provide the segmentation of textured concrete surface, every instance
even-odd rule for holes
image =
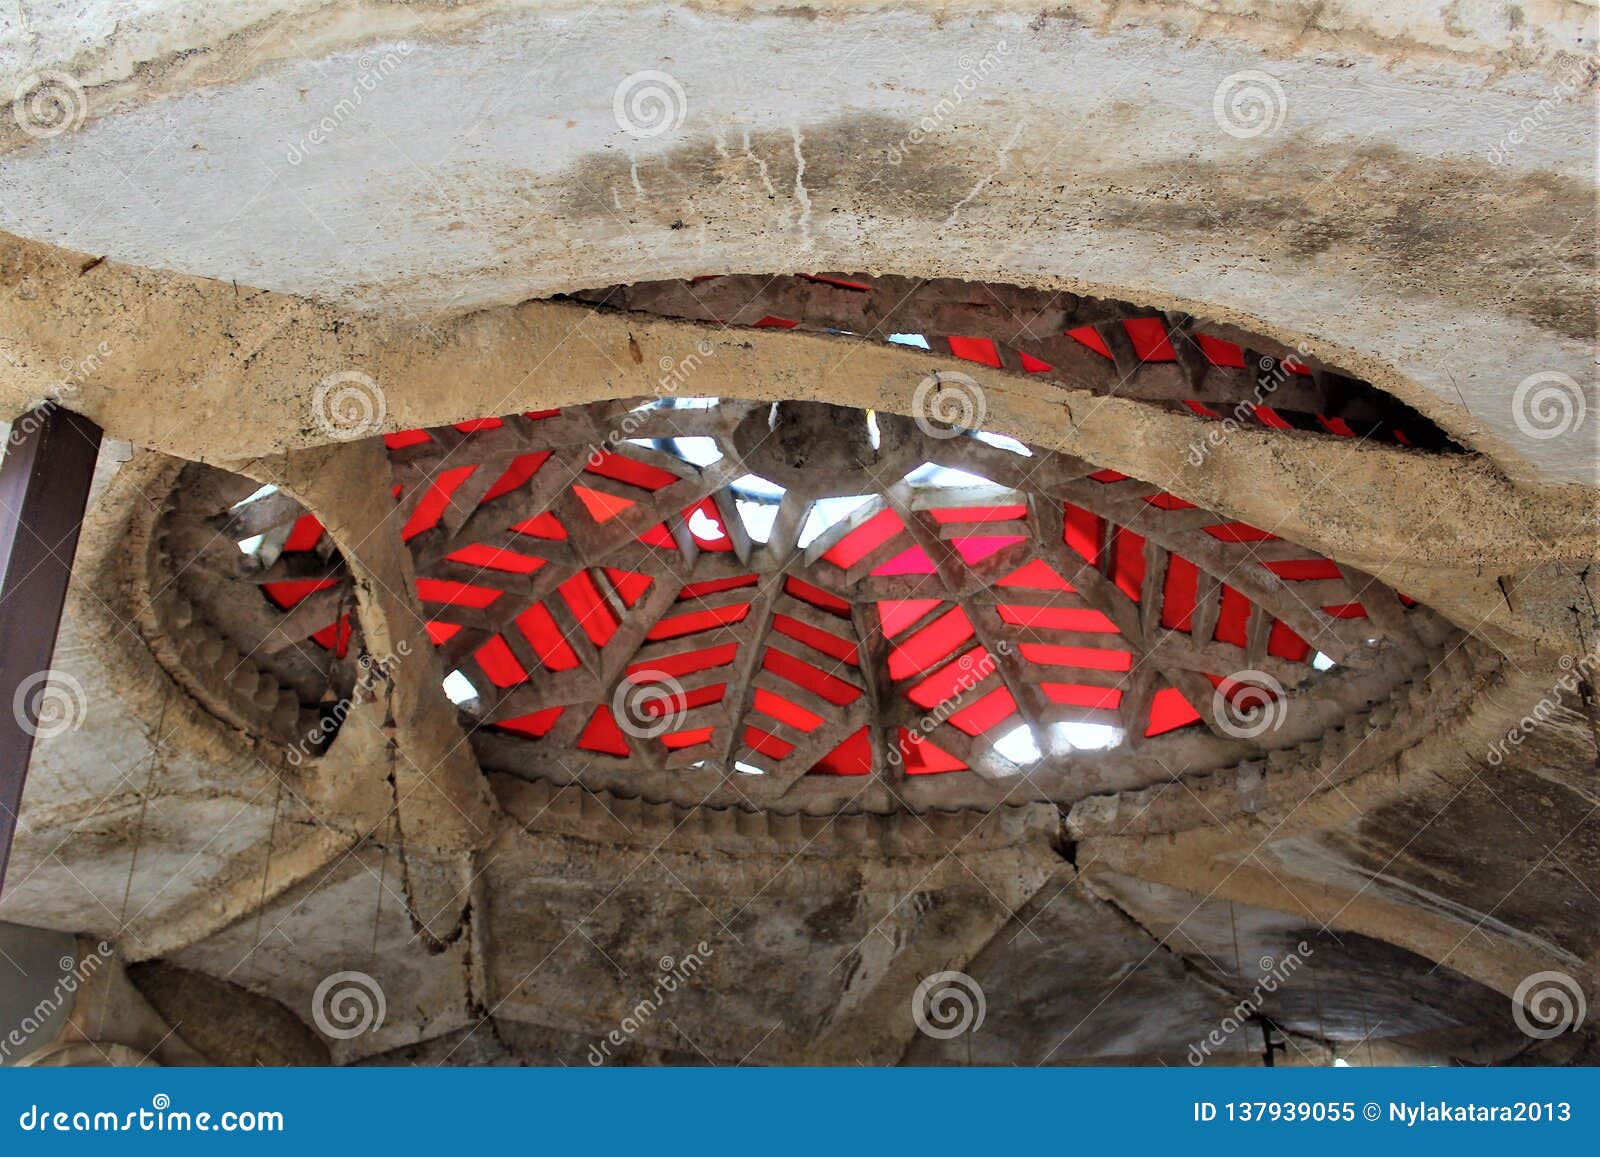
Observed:
[[[200,11],[97,0],[72,6],[24,3],[0,21],[0,85],[61,71],[68,131],[30,134],[15,114],[0,121],[0,401],[16,412],[45,397],[85,409],[140,452],[108,455],[57,664],[83,687],[82,726],[38,745],[1,918],[64,933],[111,936],[132,968],[111,1017],[61,1036],[59,1057],[146,1055],[177,1020],[204,1021],[156,1059],[441,1063],[584,1063],[618,1031],[606,1063],[1182,1062],[1250,991],[1261,961],[1309,945],[1303,971],[1262,1009],[1291,1040],[1286,1061],[1595,1061],[1593,1031],[1538,1044],[1516,1029],[1511,998],[1528,975],[1555,969],[1600,1004],[1595,696],[1557,688],[1596,641],[1592,579],[1600,418],[1594,359],[1594,7],[1580,3],[1244,4],[696,5],[247,3]],[[474,800],[488,811],[484,842],[396,831],[390,727],[379,713],[305,773],[291,773],[276,748],[211,716],[156,663],[136,630],[124,549],[153,448],[301,478],[318,502],[360,476],[354,458],[320,450],[307,395],[325,374],[358,366],[384,384],[391,428],[650,392],[660,355],[691,347],[702,331],[528,299],[642,278],[831,268],[948,276],[1088,291],[1192,312],[1315,348],[1424,411],[1472,451],[1451,464],[1242,430],[1204,472],[1181,465],[1193,425],[1121,401],[1061,415],[1063,398],[980,369],[997,428],[1122,469],[1246,520],[1287,519],[1296,539],[1404,585],[1477,638],[1434,673],[1454,699],[1420,691],[1400,724],[1328,751],[1162,791],[1099,798],[1000,847],[911,856],[616,842],[590,796],[524,811],[475,780],[440,793],[436,811]],[[765,332],[724,334],[698,390],[906,409],[926,363],[911,352]],[[919,1030],[909,1010],[920,981],[938,970],[965,971],[988,996],[985,1026],[945,1041]],[[655,137],[630,136],[612,108],[618,84],[643,69],[668,73],[683,92],[682,120]],[[342,972],[366,973],[387,997],[382,1020],[347,1038],[329,1033],[319,986]],[[1266,73],[1266,130],[1240,134],[1224,88],[1239,73]],[[645,1018],[639,1002],[691,952],[704,966]],[[1522,387],[1537,377],[1568,409],[1541,427]],[[1251,1031],[1235,1027],[1209,1062],[1253,1063]],[[1502,759],[1490,753],[1519,727],[1530,737]],[[419,743],[449,738],[424,717]]]
[[[203,18],[144,11],[99,42],[89,21],[67,30],[44,16],[12,36],[16,80],[49,66],[77,78],[86,118],[78,131],[36,140],[7,125],[0,227],[97,255],[408,316],[456,312],[601,284],[715,272],[855,268],[1080,287],[1176,307],[1200,301],[1271,331],[1357,350],[1371,375],[1417,384],[1437,409],[1558,477],[1591,479],[1600,403],[1594,393],[1592,281],[1594,9],[1580,4],[1455,4],[1398,18],[1380,5],[1346,5],[1331,15],[1287,3],[1239,17],[1180,4],[1056,9],[977,5],[935,15],[907,5],[753,10],[477,5],[459,8],[249,5]],[[1533,373],[1563,373],[1580,384],[1590,417],[1579,438],[1531,439],[1512,421],[1508,392]],[[645,138],[628,135],[613,114],[613,91],[641,69],[668,73],[683,93],[677,127]],[[1263,73],[1270,130],[1240,138],[1220,127],[1217,90],[1238,73]],[[926,117],[933,126],[920,146],[907,143]]]

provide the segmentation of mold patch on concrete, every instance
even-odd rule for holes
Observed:
[[[1367,145],[1351,150],[1302,139],[1289,139],[1260,162],[1243,168],[1215,160],[1195,160],[1178,175],[1145,169],[1122,175],[1099,195],[1096,216],[1117,226],[1202,241],[1245,224],[1258,236],[1258,258],[1263,261],[1360,263],[1371,296],[1445,296],[1473,309],[1504,311],[1576,341],[1595,335],[1596,203],[1592,183],[1553,173],[1515,173],[1473,160],[1419,160],[1387,145]]]

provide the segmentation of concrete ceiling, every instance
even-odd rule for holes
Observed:
[[[89,253],[374,310],[426,317],[640,278],[835,268],[950,275],[1041,285],[1090,285],[1161,305],[1195,304],[1354,354],[1370,377],[1429,404],[1448,424],[1557,478],[1592,480],[1600,408],[1590,350],[1594,112],[1588,69],[1596,16],[1585,4],[1449,4],[1398,23],[1377,4],[1309,18],[1291,3],[1238,15],[1174,3],[1043,11],[1023,4],[763,7],[482,3],[464,6],[249,4],[202,16],[107,2],[70,9],[25,3],[5,42],[3,82],[61,96],[66,118],[0,126],[0,228]],[[1512,407],[1514,388],[1532,374],[1564,374],[1588,416],[1570,438],[1529,434]],[[633,135],[616,115],[618,92],[645,70],[668,103],[662,131]]]
[[[118,440],[93,506],[56,667],[82,691],[78,725],[39,744],[1,918],[115,941],[121,967],[62,1036],[165,1059],[584,1063],[666,966],[705,943],[706,977],[611,1058],[634,1062],[1183,1062],[1273,961],[1304,944],[1309,977],[1266,1006],[1303,1064],[1348,1054],[1373,1060],[1593,1059],[1592,1036],[1533,1045],[1510,1014],[1524,978],[1555,969],[1593,993],[1600,976],[1594,705],[1559,682],[1595,645],[1591,571],[1600,416],[1594,364],[1595,8],[1559,0],[1435,4],[1402,14],[1368,0],[1310,12],[1300,4],[661,5],[244,3],[205,10],[94,0],[21,4],[0,19],[0,85],[23,96],[0,127],[0,231],[0,265],[6,405],[52,398],[92,411]],[[862,853],[759,812],[759,832],[660,826],[646,802],[489,779],[458,753],[435,782],[395,754],[449,749],[460,732],[425,661],[399,671],[393,717],[367,703],[323,761],[292,775],[280,748],[209,713],[158,658],[130,577],[156,548],[133,532],[167,499],[165,450],[281,481],[321,515],[359,567],[367,635],[391,643],[417,626],[398,543],[364,540],[388,509],[373,444],[315,446],[304,397],[322,373],[363,364],[385,383],[394,422],[440,425],[513,397],[517,408],[642,394],[682,327],[526,300],[606,284],[727,272],[782,273],[830,269],[956,277],[1092,292],[1241,324],[1362,375],[1429,415],[1470,452],[1450,463],[1241,431],[1206,471],[1180,465],[1191,427],[1118,398],[1079,423],[1035,387],[977,368],[1005,429],[1135,474],[1159,460],[1178,492],[1226,499],[1235,518],[1274,512],[1332,558],[1388,566],[1471,636],[1366,732],[1324,749],[1027,816],[989,843]],[[809,396],[906,411],[913,353],[768,331],[722,331],[711,372],[725,395]],[[990,995],[988,1035],[945,1041],[918,1030],[907,1007],[923,978],[963,969]],[[352,1040],[312,1032],[320,981],[353,968],[372,973],[389,996],[386,1024]],[[645,70],[682,115],[658,135],[630,135],[615,109],[619,86]],[[1213,1059],[1252,1062],[1258,1042],[1235,1026]],[[1262,132],[1229,94],[1261,94]]]

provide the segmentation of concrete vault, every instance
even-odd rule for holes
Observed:
[[[1077,1064],[1596,1063],[1600,970],[1600,613],[1595,606],[1600,429],[1595,352],[1594,8],[1580,3],[1303,4],[580,4],[486,0],[454,6],[259,0],[200,13],[25,1],[0,32],[0,79],[16,99],[0,127],[0,394],[15,447],[67,410],[104,430],[55,654],[13,704],[34,745],[0,906],[0,953],[21,973],[4,1063]]]

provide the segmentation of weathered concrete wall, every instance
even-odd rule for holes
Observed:
[[[57,69],[64,132],[18,108],[0,123],[0,229],[83,252],[66,291],[6,266],[5,401],[85,398],[144,442],[245,456],[308,444],[307,393],[339,350],[374,358],[398,421],[473,417],[499,401],[568,403],[643,391],[617,322],[595,335],[524,299],[600,284],[717,272],[877,270],[1073,288],[1182,308],[1318,348],[1413,403],[1493,461],[1465,458],[1433,482],[1475,496],[1439,520],[1377,467],[1337,478],[1366,522],[1300,517],[1347,553],[1416,525],[1457,570],[1407,585],[1475,609],[1523,598],[1574,611],[1526,568],[1541,543],[1572,563],[1592,536],[1592,492],[1529,484],[1593,481],[1600,440],[1594,357],[1594,8],[1580,3],[1256,4],[697,5],[258,3],[185,11],[148,3],[23,4],[0,30],[0,85]],[[1216,955],[1220,903],[1238,901],[1259,944],[1332,919],[1429,954],[1504,992],[1535,962],[1600,976],[1582,883],[1596,872],[1590,738],[1574,712],[1510,780],[1490,773],[1478,747],[1544,693],[1554,656],[1514,652],[1524,672],[1456,744],[1421,746],[1369,776],[1361,807],[1321,799],[1281,833],[1262,819],[1182,848],[1162,831],[1110,865],[1077,864],[1100,892],[1059,899],[1061,855],[1040,835],[1014,851],[950,861],[924,881],[904,864],[803,862],[758,901],[749,861],[675,852],[634,867],[603,839],[544,835],[505,821],[485,859],[413,856],[402,884],[391,832],[276,790],[275,769],[170,684],[127,634],[116,520],[141,496],[123,491],[87,553],[61,660],[96,703],[81,729],[40,745],[5,913],[56,929],[115,933],[133,958],[159,956],[269,995],[309,1023],[318,980],[352,966],[370,969],[391,989],[388,1027],[333,1051],[343,1061],[448,1039],[428,1057],[581,1057],[686,931],[718,937],[713,986],[683,1002],[695,1039],[647,1032],[631,1045],[642,1057],[848,1060],[858,1040],[876,1061],[902,1055],[915,973],[966,963],[996,988],[994,1057],[1039,1053],[1114,996],[1075,1054],[1171,1059],[1229,1003],[1227,989],[1188,981],[1181,957]],[[818,347],[734,334],[714,373],[737,379],[741,344],[770,372],[750,393],[894,404],[921,372],[906,351],[870,350],[826,385]],[[1130,468],[1182,434],[1112,407],[1081,429],[995,375],[996,412],[1023,437],[1062,441]],[[1303,488],[1335,473],[1316,446],[1243,433],[1195,493],[1266,472]],[[1345,1028],[1366,996],[1401,1002],[1416,978],[1412,962],[1373,951],[1338,968]],[[665,132],[630,135],[613,105],[620,84],[644,69],[670,74]],[[1490,1014],[1487,989],[1451,979],[1407,1031]],[[1037,983],[1055,965],[1134,970],[1154,950],[1161,965],[1134,986]],[[1556,437],[1517,391],[1534,378],[1568,406]],[[1193,903],[1179,885],[1212,893],[1190,943],[1167,943]],[[1441,842],[1489,830],[1503,838],[1466,863]],[[1548,842],[1564,862],[1503,905]],[[1277,835],[1269,872],[1240,869],[1257,835]],[[1398,857],[1414,830],[1443,815],[1426,857]],[[1526,586],[1495,586],[1509,537]],[[1503,908],[1506,920],[1453,947],[1459,931]],[[327,774],[382,782],[383,767],[346,765]],[[1491,783],[1537,822],[1519,828]],[[140,272],[140,265],[215,280],[210,285]],[[918,1041],[912,1058],[966,1059]],[[554,388],[535,371],[546,357],[563,366]],[[1468,1048],[1505,1055],[1494,1031]],[[1423,779],[1445,788],[1397,802]],[[1161,1028],[1177,991],[1186,1016]],[[819,950],[836,974],[808,976]]]
[[[58,67],[79,129],[37,139],[11,124],[0,130],[0,227],[100,255],[313,296],[366,310],[432,315],[642,277],[841,268],[1076,286],[1248,320],[1293,341],[1304,335],[1356,353],[1355,368],[1426,400],[1456,428],[1478,431],[1558,477],[1590,479],[1600,428],[1592,358],[1594,9],[1578,3],[1458,3],[1396,11],[1381,4],[1247,6],[1233,13],[1183,4],[957,7],[823,5],[809,8],[520,5],[424,6],[252,5],[197,17],[104,5],[124,23],[101,41],[94,17],[69,28],[43,11],[10,38],[12,80]],[[1572,437],[1529,435],[1512,410],[1512,391],[1532,374],[1563,374],[1590,417]],[[613,108],[619,85],[644,69],[668,74],[654,89],[667,119],[660,134],[630,136]]]

